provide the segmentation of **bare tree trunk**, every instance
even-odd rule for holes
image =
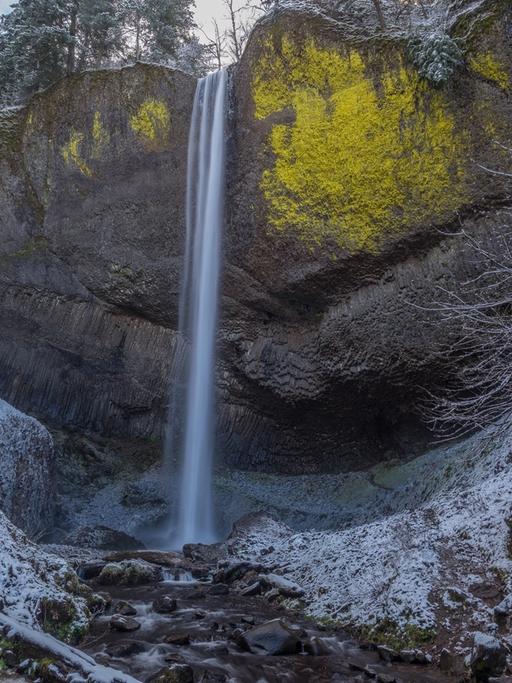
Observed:
[[[78,4],[76,1],[72,6],[70,19],[69,32],[71,37],[71,41],[68,47],[66,66],[66,72],[69,76],[75,72],[76,42],[77,26]]]
[[[236,10],[234,9],[234,5],[233,0],[224,0],[224,1],[229,13],[229,19],[231,24],[231,28],[229,32],[230,37],[232,45],[231,47],[233,55],[236,61],[239,61],[241,57],[241,50],[239,38],[238,33],[238,29],[236,21]]]

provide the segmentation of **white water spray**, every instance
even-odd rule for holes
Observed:
[[[221,241],[224,212],[225,168],[225,136],[227,72],[221,71],[200,80],[197,86],[189,138],[187,190],[187,227],[184,272],[180,306],[180,336],[189,340],[190,347],[187,366],[185,420],[183,439],[183,464],[178,517],[174,540],[176,546],[192,542],[209,543],[215,541],[212,501],[212,477],[214,442],[214,391]]]

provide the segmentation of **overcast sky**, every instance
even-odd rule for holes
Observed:
[[[210,31],[211,21],[212,17],[216,17],[220,23],[224,18],[226,13],[223,7],[223,0],[196,0],[196,20],[198,24],[202,25],[208,34]],[[14,0],[0,0],[0,14],[6,11]]]

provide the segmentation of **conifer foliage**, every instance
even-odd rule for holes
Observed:
[[[159,62],[201,73],[207,68],[205,52],[193,34],[193,0],[16,0],[10,13],[0,18],[0,98],[5,102],[20,101],[30,94],[47,86],[62,76],[92,68],[142,60]]]

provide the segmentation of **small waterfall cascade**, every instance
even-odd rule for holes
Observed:
[[[180,304],[180,338],[188,341],[184,382],[184,413],[181,443],[182,467],[177,522],[173,524],[173,543],[175,547],[194,542],[210,543],[215,540],[212,494],[212,477],[215,428],[214,414],[215,406],[215,374],[221,247],[224,209],[226,144],[227,72],[223,69],[200,80],[197,85],[189,137],[187,191],[187,226],[184,270]],[[173,421],[174,415],[170,414],[169,421]]]

